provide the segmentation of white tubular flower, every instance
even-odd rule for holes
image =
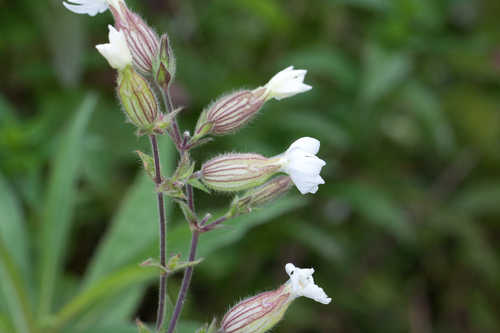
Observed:
[[[104,56],[110,65],[112,67],[118,70],[122,70],[127,66],[132,64],[132,57],[127,45],[125,37],[122,31],[118,31],[112,26],[108,24],[109,32],[109,43],[105,44],[96,45],[97,50]]]
[[[320,147],[320,142],[316,139],[308,137],[304,137],[295,141],[287,150],[284,154],[280,155],[282,166],[281,171],[288,174],[298,189],[302,194],[311,193],[316,193],[318,189],[318,185],[325,183],[319,174],[323,166],[327,163],[316,156]]]
[[[323,289],[315,284],[312,275],[314,272],[314,268],[305,269],[299,268],[288,262],[285,267],[286,272],[290,277],[289,283],[291,288],[291,295],[296,298],[302,296],[307,297],[323,304],[329,304],[332,300],[326,294]]]
[[[66,8],[74,13],[81,14],[86,14],[92,16],[105,12],[108,8],[108,6],[112,6],[118,9],[120,8],[120,2],[123,2],[123,0],[68,0],[67,2],[63,0],[63,4]]]
[[[68,0],[67,2],[63,0],[63,5],[69,10],[75,13],[80,14],[87,14],[91,16],[95,16],[96,14],[101,13],[107,10],[109,5],[110,5],[116,8],[120,8],[119,3],[124,1],[122,0]]]
[[[274,98],[278,100],[285,98],[290,97],[299,93],[308,91],[313,88],[308,85],[303,83],[303,81],[307,72],[306,70],[294,70],[293,66],[289,66],[272,77],[270,81],[264,86],[267,89],[266,92],[268,99]]]

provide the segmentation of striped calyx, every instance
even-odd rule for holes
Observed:
[[[140,16],[128,9],[128,8],[124,2],[119,2],[119,8],[110,5],[110,10],[112,13],[115,20],[115,26],[118,31],[123,31],[127,44],[132,56],[134,67],[144,75],[151,76],[153,69],[153,64],[158,56],[160,44],[160,39],[154,30],[146,24]]]
[[[201,137],[208,134],[221,135],[229,134],[234,132],[249,122],[252,117],[257,113],[265,102],[265,88],[258,88],[254,90],[242,90],[221,97],[204,110],[198,121],[194,135],[196,137]]]
[[[243,154],[233,153],[218,156],[206,162],[201,169],[201,179],[206,186],[212,189],[220,191],[237,191],[249,189],[260,185],[281,169],[280,159],[272,158],[267,158],[261,155],[249,153]]]
[[[129,65],[125,70],[119,72],[118,83],[118,96],[129,121],[138,127],[141,134],[150,134],[154,131],[156,126],[163,118],[159,110],[158,102],[154,93],[146,79],[138,73]]]
[[[240,197],[235,198],[231,206],[231,216],[236,216],[242,214],[251,212],[252,209],[266,204],[278,198],[287,192],[294,185],[290,177],[286,175],[281,175],[271,179],[262,185],[249,190]]]
[[[176,63],[172,48],[167,34],[163,34],[160,39],[160,47],[158,55],[153,64],[153,69],[154,79],[156,82],[163,90],[167,90],[174,78],[176,70]]]
[[[224,333],[262,333],[267,331],[280,321],[289,305],[293,299],[290,294],[289,288],[286,284],[273,291],[267,291],[242,301],[229,310],[223,318],[221,322],[219,332]]]
[[[289,276],[289,280],[279,288],[275,290],[262,293],[242,301],[230,309],[222,319],[218,333],[263,333],[274,327],[283,317],[288,307],[296,298],[304,296],[323,304],[328,304],[332,301],[326,294],[322,288],[316,285],[312,276],[314,272],[314,268],[299,268],[288,262],[285,266],[285,270]]]

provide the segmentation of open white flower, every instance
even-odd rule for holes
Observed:
[[[314,300],[323,304],[329,304],[332,300],[326,294],[323,289],[315,284],[312,275],[314,272],[313,268],[304,269],[296,267],[292,264],[288,263],[285,267],[286,272],[290,277],[289,283],[291,288],[291,293],[294,298],[302,296],[310,298]]]
[[[325,183],[319,174],[323,166],[327,163],[316,156],[320,147],[320,142],[316,139],[308,137],[304,137],[297,140],[289,147],[285,153],[280,156],[282,166],[280,171],[287,173],[291,178],[298,189],[302,194],[311,193],[316,193],[318,189],[318,185]]]
[[[271,79],[264,87],[267,89],[266,94],[268,97],[268,99],[273,98],[280,100],[312,89],[312,87],[308,85],[303,83],[303,81],[307,72],[306,70],[295,70],[293,66],[290,66],[285,69],[281,71],[274,75]]]
[[[107,10],[109,5],[110,5],[118,9],[120,8],[119,3],[125,0],[69,0],[67,1],[63,1],[63,5],[69,10],[75,13],[80,14],[87,14],[91,16],[95,16],[96,14],[101,13]]]
[[[109,43],[96,45],[97,50],[104,56],[110,65],[112,67],[116,69],[121,70],[132,63],[132,57],[130,52],[124,35],[122,31],[118,31],[112,26],[108,24],[109,32]]]

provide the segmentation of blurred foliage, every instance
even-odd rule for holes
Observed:
[[[182,128],[192,128],[201,109],[220,94],[241,87],[254,87],[265,83],[275,72],[291,64],[309,70],[306,81],[315,87],[311,92],[280,102],[270,102],[256,121],[232,137],[222,137],[196,151],[195,158],[201,161],[221,151],[253,151],[268,155],[278,154],[300,136],[314,136],[323,142],[319,156],[328,162],[322,173],[327,182],[316,195],[305,198],[293,193],[269,207],[234,221],[226,228],[201,238],[201,254],[206,259],[196,270],[179,333],[191,332],[243,297],[275,287],[285,281],[284,263],[316,268],[315,279],[334,300],[328,307],[303,299],[297,300],[274,332],[496,332],[500,330],[500,226],[500,25],[498,0],[218,0],[214,1],[128,0],[130,6],[140,12],[159,31],[169,31],[177,57],[178,73],[174,89],[175,104],[187,106],[181,117]],[[92,18],[66,12],[58,0],[0,2],[0,67],[2,71],[0,91],[0,332],[35,332],[35,327],[60,327],[62,332],[135,332],[133,320],[153,321],[156,304],[156,272],[136,266],[145,258],[155,256],[157,232],[152,184],[145,178],[133,150],[148,151],[147,140],[134,137],[132,125],[126,124],[114,97],[114,74],[92,46],[107,39],[106,25],[112,22],[109,12]],[[186,254],[189,232],[178,211],[169,205],[169,252]],[[214,199],[198,192],[200,212],[216,212],[230,200],[226,195]],[[172,147],[164,139],[162,159],[165,171],[173,166]],[[175,297],[180,281],[180,274],[169,279],[169,296]]]

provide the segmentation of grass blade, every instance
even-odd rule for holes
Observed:
[[[96,104],[96,97],[90,94],[83,102],[69,126],[61,137],[60,144],[48,183],[48,187],[43,208],[39,248],[40,256],[40,316],[50,313],[58,275],[61,265],[71,223],[76,196],[75,182],[77,178],[81,154],[81,145],[90,116]]]
[[[29,302],[26,293],[27,289],[22,280],[21,275],[13,260],[0,237],[0,286],[5,296],[14,327],[18,333],[29,333],[35,331],[34,324]]]

